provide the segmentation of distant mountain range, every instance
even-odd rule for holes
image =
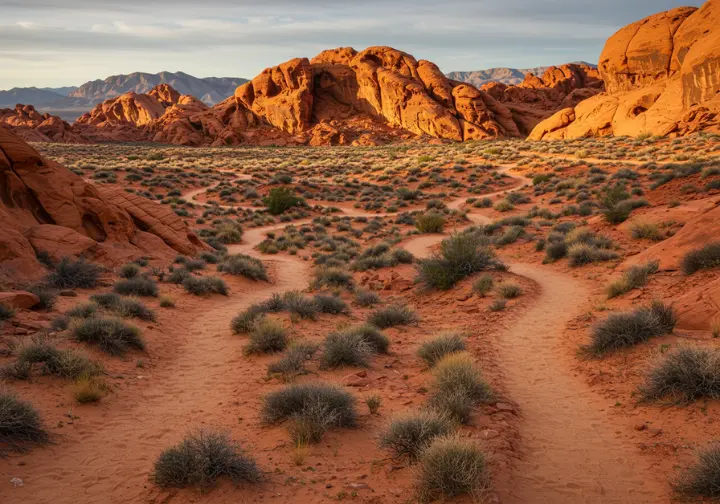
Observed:
[[[532,73],[537,76],[541,76],[550,66],[542,66],[540,67],[520,69],[502,67],[473,71],[461,71],[451,72],[445,75],[450,79],[467,83],[479,88],[481,86],[489,82],[500,82],[509,85],[516,85],[522,83],[528,73]],[[573,62],[595,67],[596,65],[580,61],[581,62]]]
[[[155,74],[137,72],[132,74],[111,76],[103,80],[90,81],[78,87],[44,88],[16,88],[6,91],[0,91],[0,108],[13,107],[17,104],[32,104],[39,111],[61,116],[64,119],[71,121],[93,108],[97,104],[128,92],[146,93],[159,84],[169,84],[182,94],[188,94],[196,97],[209,105],[214,105],[233,95],[236,88],[249,80],[243,78],[231,77],[222,77],[197,78],[182,72],[162,72]]]

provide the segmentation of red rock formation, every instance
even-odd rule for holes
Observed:
[[[650,16],[623,28],[608,40],[600,57],[599,70],[607,91],[583,101],[571,110],[562,110],[537,126],[529,138],[537,140],[609,135],[623,135],[636,136],[643,133],[677,136],[700,130],[720,131],[720,0],[708,0],[701,8],[683,7]]]
[[[117,197],[111,193],[105,194],[70,171],[56,163],[45,159],[17,136],[0,128],[0,273],[6,277],[25,280],[41,275],[44,270],[36,258],[36,252],[45,251],[57,259],[63,256],[84,257],[111,267],[141,255],[161,259],[171,259],[176,253],[195,254],[206,247],[186,228],[178,216],[168,216],[166,208],[139,197]]]
[[[27,141],[40,142],[81,143],[87,143],[83,137],[73,132],[70,125],[59,117],[40,113],[31,105],[18,105],[13,109],[0,109],[0,126],[5,126]]]

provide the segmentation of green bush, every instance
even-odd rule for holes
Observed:
[[[30,445],[41,445],[50,442],[50,436],[44,428],[39,414],[30,403],[23,401],[14,393],[4,388],[0,388],[0,456],[6,451],[16,451],[23,452],[27,450]]]
[[[439,252],[435,252],[427,259],[423,259],[417,262],[418,279],[427,286],[445,290],[451,288],[459,281],[474,273],[489,269],[501,267],[502,263],[498,261],[486,238],[476,233],[468,232],[454,234],[449,238],[442,241]]]
[[[387,307],[379,309],[370,314],[367,320],[368,323],[380,329],[384,329],[401,325],[406,325],[414,323],[418,321],[418,317],[416,313],[406,306],[398,305],[392,305]]]
[[[178,444],[162,452],[156,461],[154,467],[153,482],[163,488],[181,488],[190,486],[207,487],[211,486],[220,478],[226,477],[236,484],[242,482],[257,483],[262,480],[262,473],[252,458],[248,456],[238,443],[230,438],[227,433],[210,430],[201,430],[189,434]]]
[[[612,314],[594,326],[591,335],[591,342],[587,349],[598,356],[614,350],[635,345],[652,337],[663,335],[672,331],[676,323],[676,316],[672,307],[665,305],[661,302],[655,301],[650,306],[638,308],[632,311]]]
[[[685,254],[682,260],[682,269],[685,274],[689,275],[703,269],[714,268],[720,266],[720,242],[712,242],[699,249],[693,250]]]
[[[268,281],[268,276],[264,265],[260,260],[244,254],[238,254],[227,257],[218,267],[218,271],[225,272],[233,275],[244,276],[253,280],[261,280]]]
[[[424,342],[418,350],[417,355],[431,368],[434,366],[447,355],[455,353],[466,351],[466,344],[465,339],[461,334],[454,332],[448,332],[442,334],[431,340]]]
[[[435,438],[431,444],[421,454],[417,485],[418,497],[421,502],[427,502],[441,498],[451,498],[463,494],[469,494],[478,501],[489,486],[489,472],[485,455],[476,445],[455,435],[448,435]]]
[[[269,213],[273,215],[279,215],[291,208],[302,204],[302,199],[295,196],[291,189],[284,187],[271,189],[268,196],[263,199],[263,201],[267,208]]]
[[[113,319],[97,318],[93,317],[81,321],[72,329],[73,336],[77,341],[95,344],[102,350],[112,355],[121,355],[131,348],[142,350],[145,348],[145,344],[140,335],[140,330],[136,327],[129,325],[118,319]]]
[[[56,265],[54,270],[48,276],[46,280],[51,287],[62,289],[85,288],[96,288],[102,268],[94,264],[88,263],[81,259],[74,261],[65,257]]]
[[[452,433],[455,428],[455,424],[449,417],[431,409],[422,409],[394,416],[389,422],[381,434],[379,444],[381,448],[388,449],[395,458],[407,457],[412,461],[417,460],[421,454],[432,442],[437,437]]]

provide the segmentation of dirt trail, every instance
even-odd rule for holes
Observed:
[[[496,484],[503,504],[560,504],[654,503],[667,501],[666,486],[637,452],[633,442],[624,433],[631,431],[629,426],[618,425],[618,418],[609,415],[610,404],[598,397],[582,382],[573,375],[571,358],[561,340],[567,322],[582,312],[585,304],[590,298],[588,287],[581,281],[567,274],[553,271],[545,267],[527,264],[511,264],[511,272],[533,280],[540,288],[540,294],[531,307],[498,336],[500,362],[508,394],[520,406],[523,457],[514,474]],[[443,239],[443,235],[424,235],[405,242],[403,246],[417,257],[423,258],[432,247]],[[470,214],[477,220],[482,220],[482,216]]]

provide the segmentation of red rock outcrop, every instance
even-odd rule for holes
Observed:
[[[533,140],[572,138],[591,136],[652,134],[677,136],[701,130],[720,131],[720,0],[708,0],[701,8],[681,7],[651,16],[622,28],[608,40],[600,57],[599,72],[607,91],[581,102],[572,110],[564,109],[537,126],[530,136]]]
[[[106,195],[97,188],[58,164],[44,158],[17,136],[0,128],[0,274],[11,279],[28,279],[41,275],[44,270],[36,258],[36,252],[44,251],[59,259],[65,255],[86,258],[109,266],[113,266],[139,256],[149,256],[159,259],[170,259],[177,253],[194,254],[206,248],[198,238],[186,228],[178,216],[170,217],[164,207],[135,196],[130,203],[110,194]]]
[[[13,109],[0,109],[0,126],[5,126],[26,141],[39,142],[80,143],[87,143],[86,139],[72,131],[72,126],[59,117],[40,113],[31,105],[18,105]]]

